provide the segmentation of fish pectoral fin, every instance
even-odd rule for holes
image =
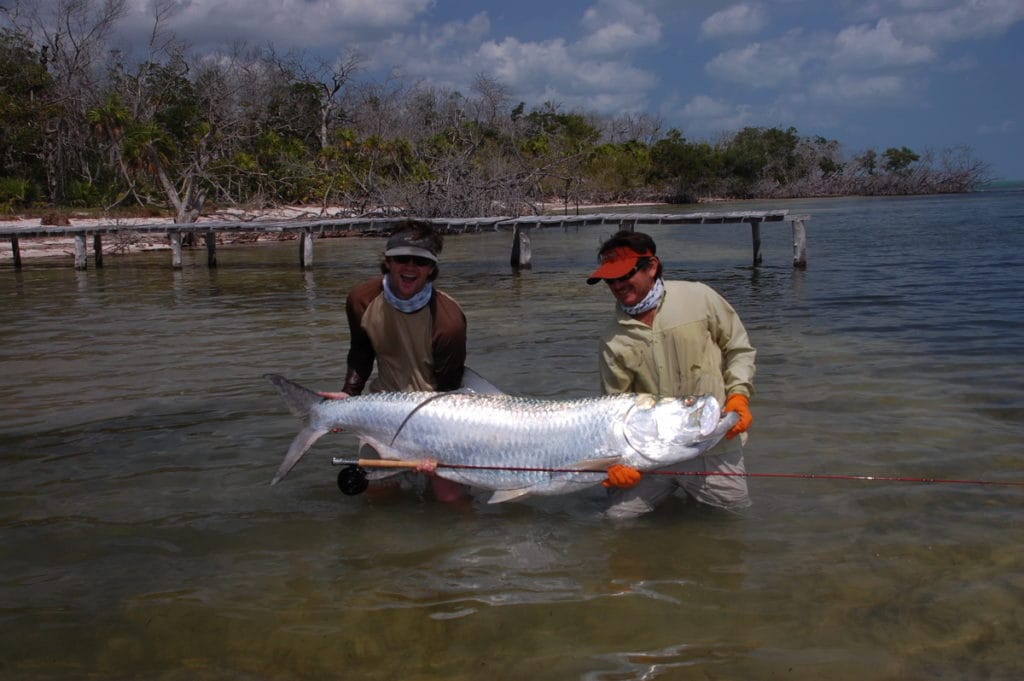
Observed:
[[[364,438],[360,438],[358,442],[357,455],[358,453],[359,458],[382,458],[379,452],[379,447],[378,443],[372,440]]]
[[[488,500],[488,504],[504,503],[504,502],[517,500],[529,495],[531,491],[529,487],[514,489],[506,490],[498,490],[494,492]]]
[[[620,463],[623,458],[620,456],[610,456],[577,461],[568,468],[590,471],[605,471],[611,466]]]
[[[359,458],[394,460],[403,460],[398,451],[371,438],[360,438],[357,451]],[[379,481],[408,472],[409,468],[372,468],[366,471],[367,480]]]
[[[408,456],[404,456],[402,451],[372,438],[363,437],[359,441],[358,451],[361,457],[366,452],[369,458],[378,458],[392,460],[409,460]]]

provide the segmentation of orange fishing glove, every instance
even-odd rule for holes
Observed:
[[[730,411],[735,412],[740,416],[737,422],[726,434],[726,439],[732,439],[737,435],[746,431],[752,423],[753,419],[749,407],[749,398],[745,395],[737,393],[728,396],[723,409],[723,414]]]
[[[641,473],[636,469],[624,465],[616,464],[609,467],[607,474],[607,478],[602,483],[605,488],[627,488],[632,487],[640,481],[641,477]]]

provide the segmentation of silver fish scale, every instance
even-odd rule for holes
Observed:
[[[639,402],[636,395],[620,395],[564,401],[549,401],[505,395],[414,393],[383,393],[320,403],[324,424],[356,432],[384,457],[411,460],[433,457],[443,464],[461,464],[516,468],[575,468],[581,461],[620,456],[625,464],[633,451],[623,433],[626,414]],[[436,473],[444,478],[493,489],[515,489],[531,486],[534,493],[557,493],[570,484],[591,485],[604,476],[604,471],[587,474],[513,470],[454,469],[441,466]]]

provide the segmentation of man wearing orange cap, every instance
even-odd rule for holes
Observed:
[[[609,488],[609,517],[633,517],[650,511],[675,491],[699,502],[724,509],[739,509],[749,506],[742,447],[752,420],[748,401],[752,394],[756,352],[737,313],[727,301],[705,284],[687,281],[664,281],[655,243],[649,235],[638,232],[620,231],[603,243],[599,251],[600,266],[587,278],[588,285],[604,281],[617,301],[617,316],[602,335],[599,360],[602,389],[607,394],[630,392],[677,397],[691,395],[711,394],[724,404],[724,411],[736,411],[740,419],[717,446],[703,455],[668,469],[685,475],[641,475],[637,470],[624,466],[611,466],[604,485]]]

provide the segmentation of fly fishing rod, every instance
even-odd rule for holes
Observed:
[[[771,473],[651,470],[642,472],[646,475],[689,476],[706,476],[857,481],[1000,486],[1024,487],[1024,481],[1001,481],[995,480],[939,478],[878,475],[794,473]],[[421,460],[353,459],[334,457],[331,464],[344,466],[338,474],[338,487],[345,495],[359,495],[369,486],[365,468],[384,468],[419,469],[427,463]],[[539,467],[522,467],[447,463],[437,462],[436,468],[522,472],[593,474],[606,474],[606,469]]]

